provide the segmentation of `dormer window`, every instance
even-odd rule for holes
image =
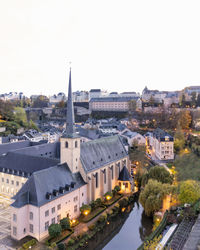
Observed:
[[[53,195],[56,196],[58,196],[58,190],[53,189],[55,190],[53,190]]]
[[[64,193],[64,189],[65,188],[61,187],[59,188],[59,192],[63,194]]]
[[[9,173],[9,169],[7,169],[7,173]]]
[[[5,168],[3,168],[2,171],[5,172]]]
[[[68,191],[70,190],[70,185],[66,184],[65,186],[65,190]]]
[[[71,188],[74,188],[76,183],[75,182],[71,182]]]
[[[95,161],[93,161],[93,166],[95,163]]]
[[[65,148],[68,148],[68,142],[66,140],[65,144]]]

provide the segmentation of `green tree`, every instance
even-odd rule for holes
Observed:
[[[174,139],[175,137],[174,143],[174,147],[175,153],[181,152],[180,151],[184,148],[186,141],[184,134],[180,127],[178,127],[175,134]]]
[[[154,212],[155,212],[161,209],[163,201],[163,198],[172,191],[172,186],[168,184],[162,184],[162,183],[155,180],[150,179],[144,189],[144,190],[141,191],[139,198],[139,200],[143,207],[146,215],[148,216],[152,216]]]
[[[28,125],[26,113],[24,109],[20,107],[15,107],[14,110],[14,121],[20,125],[21,126],[26,128],[27,126],[28,128]]]
[[[185,105],[186,99],[184,94],[182,94],[180,98],[180,99],[179,103],[181,107],[185,107]]]
[[[33,103],[33,107],[36,108],[43,108],[48,106],[49,99],[45,96],[41,95],[37,97],[37,98]]]
[[[172,184],[173,180],[173,176],[171,175],[169,171],[167,171],[164,167],[160,166],[155,166],[150,169],[148,173],[144,174],[142,178],[142,186],[144,186],[148,183],[149,179],[153,179],[158,181],[162,183],[167,183]]]
[[[193,105],[196,106],[196,94],[197,96],[196,92],[192,92],[191,95],[191,101],[192,107]]]
[[[185,181],[180,183],[179,187],[179,191],[178,198],[179,199],[181,203],[189,203],[191,204],[197,201],[200,197],[200,183],[196,181],[192,180],[187,180]]]
[[[62,219],[61,218],[60,223],[62,230],[70,229],[70,221],[68,217],[66,217]]]
[[[5,120],[6,121],[13,121],[14,116],[13,113],[14,107],[12,103],[8,101],[6,101],[0,100],[0,113],[1,119]]]
[[[60,224],[51,224],[48,229],[48,230],[50,237],[55,238],[59,236],[60,236],[62,229]]]
[[[183,110],[185,111],[181,111],[180,114],[179,120],[178,122],[181,128],[184,129],[189,129],[190,126],[192,121],[192,117],[190,111],[188,110]]]

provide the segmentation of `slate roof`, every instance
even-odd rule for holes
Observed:
[[[134,138],[135,136],[140,135],[136,132],[133,132],[129,130],[125,131],[122,135],[130,138]]]
[[[115,135],[116,136],[111,136],[83,143],[82,142],[80,150],[81,154],[80,158],[84,168],[87,173],[95,170],[105,165],[109,164],[122,158],[123,157],[127,156],[128,154],[119,136]]]
[[[30,147],[31,145],[30,141],[26,140],[24,141],[22,141],[10,143],[0,144],[0,155],[4,154],[10,151],[16,150],[21,148]]]
[[[23,174],[21,173],[24,172],[26,177],[27,174],[31,174],[34,172],[54,166],[58,164],[59,160],[48,158],[41,157],[28,155],[19,154],[15,152],[8,152],[6,155],[2,156],[0,156],[0,172],[7,172],[7,170],[11,171],[14,170],[14,173],[12,174],[19,175]],[[18,173],[19,170],[19,174]]]
[[[169,137],[169,141],[173,141],[173,137],[169,134],[163,130],[159,128],[155,129],[153,132],[153,136],[155,137],[160,141],[165,141],[165,137]]]
[[[72,174],[66,163],[61,165],[54,166],[50,168],[35,172],[22,187],[15,197],[15,202],[11,205],[18,208],[23,206],[29,204],[36,206],[40,206],[39,207],[60,197],[77,189],[86,184],[79,173]],[[58,196],[53,195],[53,190],[59,190],[60,187],[64,187],[67,185],[71,185],[72,181],[75,185],[74,188],[70,188],[67,192],[65,189],[63,194],[58,192]],[[47,192],[52,194],[52,198],[48,200],[46,196]]]
[[[128,171],[127,167],[124,166],[122,170],[120,172],[118,180],[123,181],[131,181],[132,179]]]
[[[56,143],[41,144],[30,147],[23,148],[13,151],[16,153],[25,155],[38,156],[42,156],[51,158],[55,158],[59,159],[60,157],[60,142],[54,142]]]
[[[92,140],[97,139],[100,137],[99,132],[98,130],[85,129],[80,127],[79,129],[78,127],[79,136],[84,137],[85,137]]]

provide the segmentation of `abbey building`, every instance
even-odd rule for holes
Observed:
[[[74,113],[72,97],[71,80],[71,71],[70,69],[67,110],[67,121],[66,130],[60,139],[60,143],[54,145],[50,155],[56,154],[52,159],[42,158],[42,156],[37,155],[40,144],[36,150],[32,148],[26,156],[32,157],[32,163],[30,162],[33,171],[29,171],[29,161],[23,168],[26,178],[23,184],[14,197],[15,201],[12,205],[11,224],[11,234],[12,238],[19,240],[29,235],[40,241],[48,235],[48,227],[53,223],[57,223],[63,218],[67,216],[71,219],[76,218],[80,215],[80,208],[83,204],[87,204],[96,198],[101,197],[107,192],[112,190],[114,186],[120,184],[122,192],[130,192],[132,188],[132,182],[129,175],[130,171],[129,159],[128,154],[119,136],[112,136],[83,143],[80,142],[80,138],[75,131],[74,124]],[[39,169],[33,170],[36,159],[42,162]],[[13,152],[19,158],[23,159],[22,152],[21,154]],[[35,156],[31,156],[31,152],[35,152]],[[12,168],[16,174],[14,165]],[[45,164],[45,160],[50,162]],[[12,175],[12,171],[7,173]]]

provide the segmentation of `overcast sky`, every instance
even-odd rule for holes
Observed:
[[[132,91],[141,92],[146,85],[151,89],[168,90],[177,90],[192,85],[200,85],[200,1],[168,0],[164,1],[160,0],[98,0],[4,0],[0,0],[0,93],[13,91],[22,92],[28,95],[33,94],[44,94],[48,95],[60,92],[67,92],[68,74],[69,67],[68,62],[72,61],[72,78],[73,90],[89,90],[93,88],[99,88],[110,91]]]

